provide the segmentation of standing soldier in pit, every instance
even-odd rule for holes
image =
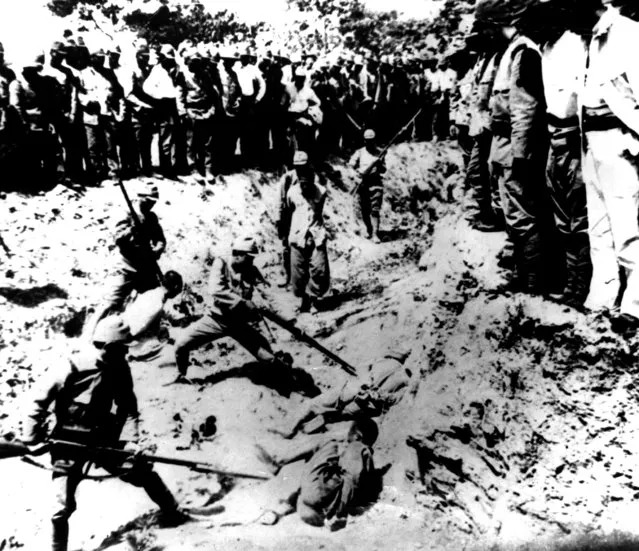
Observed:
[[[185,380],[189,365],[189,355],[191,351],[222,338],[230,336],[250,352],[255,358],[267,364],[284,365],[278,356],[274,354],[268,341],[258,330],[253,327],[253,323],[261,321],[260,308],[251,300],[255,286],[265,280],[254,265],[254,259],[258,252],[256,244],[252,238],[246,237],[234,241],[230,258],[215,257],[208,282],[209,291],[212,296],[212,304],[207,314],[182,330],[175,339],[176,362],[180,379]]]
[[[106,296],[94,315],[92,322],[84,332],[90,339],[93,328],[101,319],[110,314],[120,312],[133,291],[141,293],[159,286],[160,282],[156,268],[157,261],[164,251],[166,246],[166,241],[163,230],[153,209],[159,199],[159,193],[155,185],[150,185],[138,193],[138,213],[143,229],[137,227],[130,213],[117,223],[115,231],[115,241],[118,251],[117,271],[111,282]]]
[[[330,286],[330,275],[327,248],[327,233],[324,224],[323,212],[327,194],[325,186],[318,182],[318,178],[308,161],[308,156],[304,151],[297,151],[294,157],[294,164],[297,177],[284,197],[280,208],[279,235],[288,235],[288,244],[290,248],[291,282],[295,296],[301,299],[299,312],[307,312],[315,309],[317,300],[327,292]]]
[[[375,143],[375,132],[371,129],[367,129],[364,133],[365,145],[354,153],[350,161],[350,166],[357,171],[360,181],[357,189],[361,215],[367,231],[367,236],[376,243],[380,242],[379,232],[380,220],[380,215],[383,199],[383,186],[382,177],[386,170],[385,161],[379,159],[380,152]]]

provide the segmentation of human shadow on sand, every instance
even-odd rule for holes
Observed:
[[[231,368],[227,370],[214,373],[204,378],[191,380],[192,384],[207,385],[215,385],[232,378],[246,378],[255,384],[269,388],[288,398],[292,393],[299,393],[308,397],[314,397],[320,394],[320,390],[315,383],[313,377],[301,368],[266,365],[260,362],[250,362],[241,366]]]

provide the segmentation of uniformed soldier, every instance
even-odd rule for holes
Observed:
[[[405,368],[404,364],[411,352],[408,348],[400,347],[389,351],[384,357],[370,365],[365,381],[348,382],[344,386],[329,390],[310,400],[295,418],[288,429],[282,434],[287,439],[293,438],[302,430],[308,433],[315,432],[329,424],[356,418],[363,415],[373,417],[385,414],[391,407],[400,401],[408,389],[412,376],[411,370]]]
[[[302,521],[313,526],[324,526],[327,521],[336,526],[343,526],[349,514],[358,506],[365,504],[372,496],[380,481],[375,469],[373,446],[377,439],[379,430],[375,422],[365,417],[360,417],[352,423],[346,438],[325,438],[319,441],[313,439],[304,443],[295,442],[291,449],[274,455],[259,447],[261,459],[277,470],[283,466],[303,459],[307,460],[299,485],[291,498],[297,495],[296,510]]]
[[[159,193],[155,185],[149,185],[138,193],[138,215],[142,224],[142,228],[137,227],[130,213],[117,223],[115,230],[115,242],[117,246],[117,258],[116,273],[108,286],[108,291],[84,332],[90,339],[93,328],[98,321],[108,315],[122,311],[127,300],[134,291],[142,293],[161,285],[155,264],[166,248],[166,241],[163,230],[153,209],[159,198]]]
[[[508,232],[514,246],[515,277],[512,282],[515,289],[535,294],[543,292],[542,278],[544,274],[542,240],[542,199],[545,191],[544,174],[547,152],[547,143],[545,113],[545,102],[541,69],[541,56],[538,46],[529,38],[520,32],[519,25],[531,4],[530,0],[481,0],[476,7],[477,19],[485,24],[499,27],[508,44],[499,64],[495,78],[491,100],[493,137],[490,157],[492,165],[493,176],[497,178]]]
[[[268,341],[252,324],[261,320],[259,307],[251,300],[255,286],[264,281],[262,276],[253,263],[258,251],[254,240],[248,236],[235,240],[230,258],[215,257],[209,277],[208,286],[213,301],[207,314],[179,332],[175,339],[175,348],[176,360],[179,376],[185,379],[189,365],[189,355],[191,351],[213,341],[229,336],[239,343],[261,362],[279,365],[283,362],[274,354]]]
[[[356,170],[360,180],[358,190],[358,195],[361,214],[367,231],[367,236],[376,243],[380,242],[379,232],[380,220],[380,215],[383,199],[383,186],[382,177],[386,170],[385,161],[379,159],[381,153],[375,144],[375,132],[371,129],[367,129],[364,133],[365,145],[354,153],[349,163],[352,168]]]
[[[129,328],[118,315],[102,319],[92,337],[92,349],[85,354],[75,354],[62,366],[53,368],[36,387],[32,406],[28,414],[23,439],[24,443],[35,449],[46,439],[45,422],[52,405],[57,420],[50,438],[94,447],[120,448],[131,453],[133,460],[122,463],[112,458],[86,454],[60,446],[53,446],[51,453],[56,502],[52,518],[52,551],[67,551],[69,535],[69,519],[76,508],[75,493],[91,463],[106,470],[124,481],[144,489],[152,500],[160,507],[161,522],[166,525],[178,525],[190,519],[181,509],[171,492],[149,463],[136,460],[134,456],[139,450],[139,411],[130,367],[126,360],[127,344],[132,338]]]
[[[280,214],[279,229],[280,235],[288,235],[288,244],[290,248],[291,282],[295,296],[301,299],[299,310],[304,313],[316,308],[317,300],[327,292],[330,286],[330,275],[327,248],[327,233],[324,224],[323,212],[327,194],[326,187],[318,182],[318,177],[309,163],[305,152],[299,150],[293,159],[297,178],[291,185],[279,209]]]

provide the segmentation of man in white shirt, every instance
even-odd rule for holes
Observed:
[[[263,98],[266,92],[266,83],[260,70],[255,64],[256,58],[248,48],[240,57],[240,63],[234,67],[240,89],[241,95],[237,116],[239,127],[241,153],[246,166],[254,166],[257,161],[257,145],[255,124],[256,106]]]
[[[152,69],[143,86],[143,91],[156,100],[158,106],[156,110],[159,133],[159,150],[160,170],[163,176],[173,179],[177,176],[173,161],[173,157],[175,146],[175,132],[177,121],[177,99],[179,95],[177,84],[179,68],[177,64],[175,52],[172,46],[166,44],[161,47],[159,54],[159,61]]]
[[[637,213],[639,209],[639,179],[636,162],[639,151],[639,67],[632,54],[639,46],[639,24],[621,14],[615,3],[606,0],[599,11],[600,19],[594,28],[589,48],[589,61],[582,100],[584,115],[582,125],[586,146],[583,169],[586,186],[590,243],[593,275],[586,307],[592,309],[614,309],[620,290],[619,268],[625,271],[627,285],[622,295],[619,315],[613,318],[613,328],[622,333],[635,332],[639,325],[639,225]]]

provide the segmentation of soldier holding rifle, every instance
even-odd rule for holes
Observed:
[[[135,454],[139,452],[138,437],[139,412],[130,367],[125,358],[128,343],[132,338],[129,328],[120,316],[110,316],[99,322],[92,337],[92,349],[85,355],[75,355],[62,368],[54,370],[37,389],[24,431],[23,442],[33,449],[45,440],[45,423],[51,404],[55,412],[56,422],[50,438],[91,447],[104,446],[130,451],[132,460],[123,462],[112,455],[94,454],[90,458],[80,450],[65,446],[52,445],[51,452],[56,500],[55,510],[52,517],[52,551],[67,551],[69,531],[69,518],[76,508],[75,492],[84,477],[90,461],[126,482],[143,488],[160,509],[160,519],[163,524],[176,525],[188,520],[189,516],[180,509],[173,495],[148,461],[136,459]]]
[[[159,193],[156,185],[149,185],[138,193],[138,201],[139,215],[135,210],[123,185],[120,184],[129,208],[127,216],[117,223],[115,231],[115,241],[118,251],[117,271],[103,300],[85,334],[91,337],[92,326],[108,315],[121,312],[127,300],[133,291],[141,293],[160,286],[163,282],[162,273],[157,263],[166,246],[166,241],[163,230],[153,209],[159,199]]]
[[[383,199],[383,184],[382,177],[386,170],[384,159],[375,143],[375,131],[368,128],[364,133],[365,145],[354,153],[350,161],[350,166],[358,172],[361,182],[358,188],[358,193],[361,215],[367,231],[367,236],[376,243],[380,242],[379,233],[380,215]]]

